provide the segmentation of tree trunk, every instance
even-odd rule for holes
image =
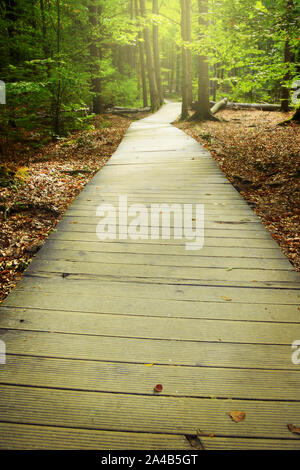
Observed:
[[[299,107],[294,114],[291,119],[291,121],[295,121],[299,123],[300,121],[300,107]]]
[[[193,85],[192,80],[193,82],[192,65],[192,54],[191,49],[187,48],[186,49],[187,71],[187,95],[188,107],[190,107],[192,103],[193,99]],[[186,0],[186,39],[187,43],[191,44],[192,40],[191,31],[191,0]]]
[[[45,59],[49,58],[50,54],[50,49],[49,44],[47,40],[47,27],[45,9],[45,5],[44,0],[40,0],[40,8],[42,24],[42,39],[43,37],[42,45]]]
[[[176,45],[176,90],[175,90],[177,94],[181,93],[181,64],[182,60],[181,58],[180,47]]]
[[[91,67],[91,76],[92,90],[94,94],[93,99],[93,112],[96,114],[102,114],[104,111],[104,106],[101,94],[102,88],[101,84],[100,71],[99,63],[100,55],[99,49],[97,45],[94,41],[92,36],[91,41],[90,50],[90,54],[92,62]],[[89,11],[89,20],[92,27],[92,32],[97,27],[98,23],[98,16],[100,13],[100,7],[97,5],[95,0],[91,0],[88,7]]]
[[[60,72],[61,64],[60,56],[61,52],[61,9],[60,0],[56,0],[56,8],[57,18],[56,31],[57,53],[57,69],[59,78],[58,79],[56,94],[55,102],[54,117],[54,121],[53,128],[56,135],[60,135],[61,129],[60,114],[61,116],[61,103],[62,99],[61,90],[62,89],[61,84]]]
[[[296,122],[296,123],[300,124],[300,106],[295,112],[291,118],[284,121],[278,124],[281,126],[286,126],[292,123],[292,122]]]
[[[210,120],[218,120],[213,115],[210,109],[209,81],[209,70],[208,59],[203,55],[198,55],[198,102],[196,112],[191,118],[191,120],[199,121]],[[198,4],[199,18],[198,22],[200,27],[200,39],[203,38],[204,34],[201,30],[207,26],[207,20],[202,16],[207,14],[208,8],[207,0],[198,0]]]
[[[175,70],[176,62],[175,47],[173,43],[172,43],[170,47],[171,48],[169,54],[169,65],[168,65],[170,70],[169,75],[169,84],[168,89],[169,87],[169,93],[173,93],[174,86],[174,82]]]
[[[138,35],[139,53],[141,76],[143,95],[143,105],[144,107],[148,107],[148,100],[147,83],[146,76],[145,57],[145,53],[143,40],[142,35],[140,32]],[[139,15],[139,11],[138,0],[135,0],[135,5],[136,17],[140,16]]]
[[[287,68],[287,71],[284,77],[284,81],[287,82],[291,79],[291,73],[289,67],[290,63],[294,61],[294,55],[291,48],[289,32],[287,29],[286,33],[286,37],[284,50],[284,63]],[[281,90],[281,112],[289,112],[290,91],[287,86],[283,84]],[[286,20],[287,24],[291,23],[293,10],[294,8],[294,4],[293,0],[286,0],[287,4],[286,5]]]
[[[289,111],[290,91],[288,87],[284,85],[282,85],[281,92],[281,111],[283,112],[287,112]],[[292,60],[292,54],[291,47],[288,38],[285,43],[284,56],[284,63],[285,63],[288,68],[289,64]],[[289,69],[284,77],[284,81],[289,81],[291,78],[290,70]]]
[[[154,113],[160,106],[160,102],[157,85],[156,80],[152,51],[149,27],[147,25],[144,29],[144,36],[147,66],[149,83],[151,104],[151,109]],[[147,16],[145,0],[140,0],[141,15],[146,21]]]
[[[183,43],[182,48],[182,105],[181,120],[186,120],[188,117],[188,73],[187,66],[188,68],[187,59],[187,52],[184,43],[186,40],[186,27],[187,23],[186,22],[187,0],[180,0],[181,6],[181,35]]]
[[[158,91],[159,95],[160,103],[162,105],[164,100],[162,83],[161,76],[160,56],[159,49],[159,37],[158,26],[154,21],[153,28],[153,45],[154,59],[155,73]],[[153,0],[153,13],[157,16],[159,12],[158,5],[158,0]]]

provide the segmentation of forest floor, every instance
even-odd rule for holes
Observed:
[[[277,125],[289,118],[293,113],[287,114],[276,112],[267,112],[255,110],[223,110],[217,115],[221,122],[208,121],[203,123],[185,122],[176,122],[177,126],[203,145],[212,155],[228,179],[252,207],[275,241],[279,244],[281,251],[285,254],[296,270],[300,272],[300,138],[299,125],[293,123],[287,126]]]
[[[3,154],[0,159],[0,304],[17,284],[34,255],[41,247],[68,207],[97,171],[102,168],[116,150],[132,121],[130,118],[107,114],[95,118],[93,130],[77,132],[67,137],[35,149],[35,145],[40,139],[38,132],[25,132],[22,141],[15,142],[4,138],[0,144]],[[134,116],[139,118],[146,117],[145,113]]]

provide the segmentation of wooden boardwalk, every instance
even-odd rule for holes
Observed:
[[[192,139],[170,124],[180,112],[179,104],[168,104],[156,114],[132,125],[116,153],[80,194],[30,266],[18,288],[13,291],[0,309],[0,332],[7,349],[6,365],[0,365],[0,449],[182,449],[194,451],[187,437],[200,433],[200,449],[300,449],[300,435],[291,432],[286,425],[300,426],[300,365],[292,362],[292,343],[300,338],[300,278],[247,204],[229,183],[207,151]],[[185,251],[185,240],[115,240],[100,242],[96,235],[96,207],[103,202],[117,205],[119,195],[128,195],[128,203],[201,203],[205,204],[205,241],[203,250]],[[246,413],[245,419],[237,423],[229,417],[232,410]],[[162,393],[153,393],[155,384],[163,384]]]

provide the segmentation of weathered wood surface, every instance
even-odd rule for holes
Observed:
[[[300,278],[247,204],[225,178],[207,151],[192,139],[170,124],[180,112],[179,104],[169,104],[154,115],[133,124],[113,157],[76,199],[29,268],[20,284],[9,296],[1,308],[0,331],[7,350],[6,365],[0,365],[0,449],[171,449],[194,450],[185,436],[196,434],[199,429],[206,435],[200,437],[204,449],[300,449],[300,436],[288,430],[288,423],[300,427],[300,365],[292,362],[292,343],[300,338]],[[128,195],[128,204],[142,203],[149,208],[152,203],[203,203],[205,211],[205,246],[199,251],[185,251],[185,240],[98,240],[96,233],[96,209],[102,203],[118,204],[119,195]],[[246,412],[245,421],[236,424],[230,417],[231,410]],[[153,388],[158,382],[163,385],[162,394],[154,394]]]

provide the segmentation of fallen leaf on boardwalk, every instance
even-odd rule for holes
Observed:
[[[195,435],[187,435],[185,436],[187,440],[191,446],[192,447],[198,450],[204,450],[204,447],[199,437]]]
[[[226,296],[221,296],[222,299],[226,301],[230,301],[233,299]]]
[[[163,390],[163,386],[161,384],[157,384],[154,388],[154,391],[159,392],[161,392]]]
[[[209,437],[211,435],[199,429],[197,429],[197,436]]]
[[[300,434],[300,428],[295,426],[291,424],[288,424],[287,426],[289,430],[293,433],[298,434]]]
[[[148,363],[150,364],[145,364],[146,367],[151,367],[155,364],[153,363]]]
[[[230,413],[230,417],[236,422],[240,422],[244,420],[246,416],[246,413],[239,411],[233,411]]]

